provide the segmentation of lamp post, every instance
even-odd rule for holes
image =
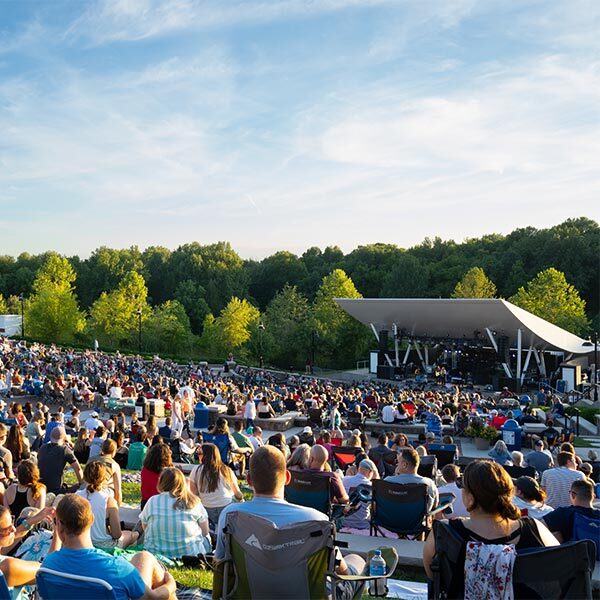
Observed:
[[[19,300],[21,304],[21,318],[22,316],[21,325],[21,337],[23,338],[25,337],[24,316],[24,295],[22,292],[19,296]]]
[[[594,362],[595,366],[594,373],[594,401],[598,403],[598,332],[594,330],[593,334],[594,350]]]
[[[265,329],[265,324],[261,321],[258,326],[259,340],[259,368],[262,369],[263,367],[263,333]]]
[[[142,311],[139,307],[136,312],[136,313],[138,317],[138,352],[141,356],[142,348]]]

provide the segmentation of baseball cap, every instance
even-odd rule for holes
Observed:
[[[91,417],[97,418],[99,416],[97,412],[95,411],[94,410],[91,414]]]
[[[359,464],[359,468],[360,468],[372,471],[372,472],[376,472],[377,468],[375,464],[372,460],[368,459],[362,459]]]

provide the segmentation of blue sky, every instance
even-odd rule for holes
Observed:
[[[596,0],[212,0],[0,1],[0,227],[3,254],[52,250],[85,256],[98,246],[163,245],[172,248],[190,241],[229,240],[242,256],[260,258],[282,248],[299,253],[311,246],[340,245],[346,252],[360,244],[382,241],[407,247],[433,235],[459,240],[527,225],[545,227],[579,215],[600,218],[600,3]]]

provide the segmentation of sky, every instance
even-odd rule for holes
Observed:
[[[488,233],[507,233],[520,226],[549,227],[574,216],[600,217],[600,1],[583,0],[0,0],[0,254],[53,250],[87,257],[94,248],[162,245],[172,249],[184,243],[227,241],[245,258],[260,258],[284,249],[299,253],[312,246],[339,245],[346,253],[361,244],[383,242],[408,247],[434,236],[460,241]]]

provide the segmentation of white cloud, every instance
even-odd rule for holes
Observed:
[[[230,0],[225,2],[220,0],[101,0],[92,4],[69,28],[68,35],[86,37],[97,43],[115,41],[138,40],[165,35],[184,30],[200,30],[244,24],[253,24],[315,17],[320,15],[359,8],[369,8],[384,6],[403,9],[415,5],[405,0]],[[454,26],[469,13],[475,0],[432,0],[419,3],[419,12],[425,12],[448,27]]]
[[[600,63],[588,66],[576,66],[554,56],[510,69],[506,67],[492,75],[475,78],[471,84],[444,96],[422,96],[373,106],[368,97],[362,98],[343,115],[338,115],[335,122],[318,136],[322,156],[328,160],[378,168],[427,169],[442,173],[472,171],[520,172],[593,167],[600,152]]]

